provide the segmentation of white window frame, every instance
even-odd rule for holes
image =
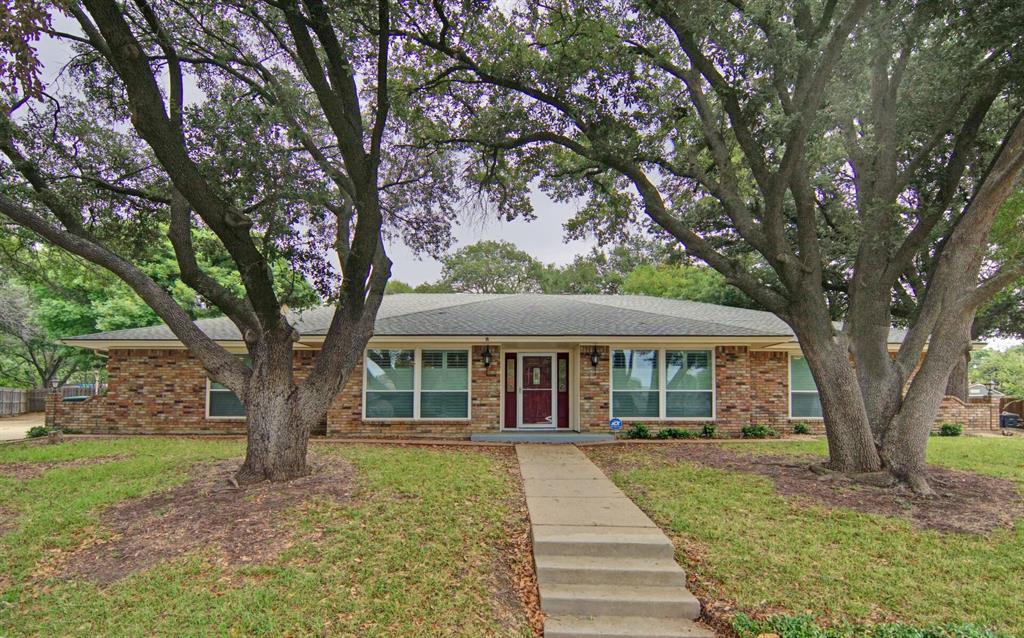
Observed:
[[[361,413],[363,421],[383,423],[390,422],[408,422],[412,421],[429,422],[467,422],[472,420],[472,373],[474,364],[473,355],[473,347],[469,345],[451,345],[421,346],[389,344],[364,349],[362,363],[363,367],[361,401]],[[366,412],[367,378],[368,372],[366,362],[369,350],[414,350],[414,358],[413,417],[368,417]],[[421,417],[421,403],[422,354],[423,350],[460,351],[467,351],[467,417]]]
[[[609,383],[609,418],[614,417],[614,396],[615,390],[613,382],[614,374],[614,351],[619,350],[654,350],[657,354],[658,376],[659,416],[655,417],[629,416],[619,417],[626,421],[679,422],[696,422],[703,423],[712,422],[717,419],[717,387],[716,348],[712,346],[686,345],[680,346],[655,347],[639,344],[626,346],[609,346],[609,353],[608,377]],[[704,417],[689,417],[667,416],[667,380],[666,351],[682,352],[691,351],[708,351],[711,370],[711,378],[712,412],[710,416]],[[673,390],[673,392],[708,392],[705,390]]]
[[[805,356],[799,353],[795,353],[789,352],[787,359],[787,368],[788,366],[787,382],[788,420],[799,420],[822,421],[824,420],[823,416],[795,416],[793,413],[793,403],[792,399],[794,393],[809,394],[817,394],[820,402],[820,393],[816,388],[814,392],[803,390],[793,390],[793,381],[792,377],[793,367],[793,358],[796,357],[806,360]]]

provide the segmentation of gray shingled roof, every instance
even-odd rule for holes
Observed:
[[[401,294],[386,296],[376,319],[375,334],[380,336],[548,336],[641,337],[645,336],[792,337],[792,330],[772,313],[688,301],[636,296],[580,295]],[[106,332],[69,338],[65,341],[164,341],[177,339],[165,325]],[[333,313],[333,307],[319,307],[299,312],[292,318],[303,337],[325,335]],[[198,320],[197,324],[209,337],[224,341],[241,340],[237,329],[227,318]]]

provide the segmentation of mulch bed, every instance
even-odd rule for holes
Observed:
[[[37,477],[50,470],[73,468],[106,463],[126,459],[127,455],[109,455],[104,456],[84,458],[62,461],[24,462],[17,462],[0,464],[0,476],[20,480],[29,480]]]
[[[905,490],[870,486],[838,475],[818,475],[809,470],[810,465],[827,461],[822,457],[763,454],[755,454],[714,445],[695,445],[684,443],[669,444],[637,448],[665,463],[689,462],[727,471],[753,474],[771,478],[778,494],[788,498],[831,508],[846,508],[865,513],[908,518],[918,528],[945,532],[984,533],[997,528],[1012,528],[1016,519],[1024,516],[1024,504],[1015,481],[968,472],[929,466],[929,481],[938,496],[918,497]],[[590,450],[589,455],[607,471],[629,470],[629,465],[621,455],[621,447]]]
[[[313,497],[324,496],[343,502],[350,500],[355,491],[354,468],[342,458],[310,456],[310,464],[315,470],[308,476],[282,483],[266,482],[235,487],[227,480],[238,470],[240,459],[197,464],[190,471],[191,479],[175,488],[116,504],[101,513],[101,525],[113,533],[110,538],[98,540],[78,550],[55,569],[58,574],[68,577],[84,577],[102,584],[109,584],[130,574],[197,549],[218,550],[227,564],[235,567],[263,563],[276,556],[290,545],[290,534],[276,532],[281,520],[274,514],[299,505]]]
[[[509,476],[509,480],[519,487],[509,504],[514,516],[514,527],[506,530],[504,546],[499,549],[502,565],[498,579],[508,582],[509,588],[513,590],[516,603],[524,609],[535,637],[539,638],[543,637],[544,618],[540,604],[539,590],[534,565],[530,522],[525,495],[522,489],[522,478],[517,458],[514,452],[501,455],[500,461]],[[500,597],[505,598],[511,607],[511,596]]]

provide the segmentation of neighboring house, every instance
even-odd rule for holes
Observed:
[[[990,388],[985,384],[970,384],[968,387],[968,393],[969,397],[974,398],[992,396],[1005,397],[1004,393],[995,388]]]
[[[329,435],[466,437],[472,434],[533,430],[609,432],[609,419],[617,417],[628,424],[642,422],[655,431],[666,426],[699,429],[704,423],[715,423],[720,434],[736,434],[742,426],[762,423],[785,429],[798,420],[821,430],[821,407],[812,377],[790,328],[771,313],[687,301],[635,296],[549,295],[406,294],[386,296],[365,356],[336,399],[320,431]],[[92,432],[187,433],[244,431],[244,412],[238,399],[227,389],[208,380],[202,368],[165,325],[73,337],[63,342],[107,354],[110,387],[106,395],[75,404],[50,402],[47,415],[52,424]],[[328,328],[333,310],[328,306],[298,313],[292,320],[301,335],[294,354],[297,380],[308,370]],[[224,317],[196,322],[204,332],[231,351],[245,357],[245,347],[235,326]],[[959,402],[955,416],[970,427],[989,427],[988,421],[971,420],[970,407]],[[903,333],[893,330],[891,348],[896,350]]]

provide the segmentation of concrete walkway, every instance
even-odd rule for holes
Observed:
[[[715,634],[692,621],[700,615],[700,603],[687,589],[683,570],[675,563],[673,545],[660,529],[577,448],[569,445],[516,445],[533,533],[534,555],[547,638],[708,638]]]
[[[17,416],[0,418],[0,441],[5,440],[15,440],[25,438],[28,430],[32,427],[44,424],[45,418],[44,413],[28,413]]]

